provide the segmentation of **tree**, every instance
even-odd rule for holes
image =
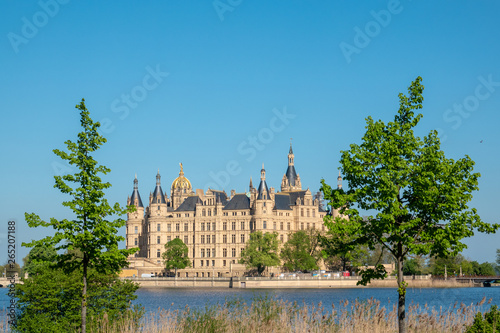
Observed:
[[[23,259],[24,263],[23,270],[30,275],[39,274],[45,270],[50,269],[50,265],[54,265],[57,253],[53,246],[46,246],[38,244],[30,250],[27,256]]]
[[[319,232],[312,229],[306,231],[302,230],[293,233],[288,241],[284,245],[281,251],[281,258],[283,261],[283,266],[290,271],[299,271],[314,270],[319,268],[317,264],[321,257],[321,251],[319,247]]]
[[[175,269],[175,276],[177,276],[177,269],[183,269],[191,266],[191,262],[188,256],[188,248],[180,238],[175,238],[167,243],[165,246],[165,252],[163,252],[162,257],[165,261],[165,266],[166,270]]]
[[[40,240],[22,244],[29,247],[40,246],[53,246],[59,253],[55,259],[58,265],[67,273],[82,269],[81,316],[81,331],[86,333],[87,300],[87,281],[88,271],[91,267],[100,273],[107,274],[117,272],[127,265],[127,256],[137,251],[137,249],[118,249],[118,242],[123,241],[124,237],[118,235],[118,228],[123,227],[127,221],[121,218],[110,221],[104,218],[114,214],[120,215],[133,210],[132,206],[125,210],[116,202],[112,207],[105,198],[104,190],[111,187],[110,183],[102,181],[98,174],[106,175],[111,170],[96,161],[91,155],[107,140],[98,133],[99,123],[94,123],[82,99],[81,103],[75,107],[80,111],[80,123],[83,131],[78,134],[78,138],[76,142],[69,140],[65,142],[68,152],[57,149],[53,150],[55,154],[77,168],[79,172],[62,176],[55,176],[55,188],[70,196],[73,200],[62,202],[63,206],[70,208],[75,215],[75,220],[66,219],[59,221],[52,217],[49,222],[43,221],[38,215],[25,213],[25,219],[30,227],[51,227],[55,230],[55,234]],[[80,260],[74,260],[74,254],[66,250],[79,249],[84,257]],[[76,186],[70,187],[71,182]]]
[[[500,276],[500,249],[497,249],[497,253],[496,262],[497,265],[495,269],[498,276],[499,274]]]
[[[363,266],[369,262],[370,255],[367,247],[359,245],[351,244],[347,241],[351,236],[348,234],[333,233],[329,228],[326,233],[319,236],[319,238],[322,250],[322,255],[325,263],[329,269],[346,271],[356,267]]]
[[[437,131],[432,131],[422,139],[414,135],[413,130],[423,116],[414,112],[422,108],[424,88],[419,77],[408,87],[408,95],[399,94],[399,109],[393,121],[386,124],[368,117],[365,134],[360,145],[351,143],[350,150],[342,151],[341,170],[350,189],[333,189],[322,180],[322,190],[329,205],[342,214],[333,221],[331,217],[326,218],[329,228],[334,232],[347,233],[353,236],[350,245],[367,244],[372,250],[376,244],[380,244],[394,257],[398,271],[398,324],[400,332],[405,332],[405,306],[406,284],[402,273],[404,262],[408,255],[418,255],[445,256],[458,253],[467,246],[461,240],[474,234],[475,230],[488,233],[495,232],[499,225],[484,223],[474,209],[469,209],[467,204],[472,198],[472,192],[477,190],[479,173],[473,173],[473,162],[468,155],[456,161],[446,157],[441,149]],[[387,273],[381,264],[374,269],[363,270],[361,284],[366,284],[372,279],[385,278]],[[363,220],[359,210],[376,213]]]
[[[246,265],[249,268],[256,268],[259,275],[261,275],[265,268],[271,266],[276,266],[280,264],[280,259],[278,253],[279,246],[278,233],[266,233],[264,235],[261,231],[257,231],[250,234],[250,238],[241,254],[241,258],[239,262]]]
[[[418,260],[413,258],[408,260],[407,259],[404,263],[403,268],[403,275],[420,275],[421,273],[421,268],[422,268]]]
[[[16,330],[22,332],[77,332],[81,326],[81,310],[82,270],[76,270],[70,273],[65,273],[61,268],[52,268],[48,264],[44,269],[24,280],[22,284],[16,284],[16,294],[18,309],[16,320]],[[143,311],[138,307],[130,308],[130,302],[136,298],[135,292],[139,286],[131,281],[119,279],[115,273],[109,275],[98,273],[93,269],[88,270],[88,286],[87,305],[89,318],[103,318],[104,313],[110,323],[124,318],[128,315],[135,314],[136,326]],[[90,331],[97,331],[100,327],[90,327],[94,324],[98,326],[99,320],[92,320],[88,326]]]

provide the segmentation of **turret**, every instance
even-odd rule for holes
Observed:
[[[294,155],[291,142],[290,147],[288,155],[288,166],[286,171],[283,177],[281,187],[281,191],[296,191],[302,189],[301,184],[300,177],[297,173],[294,166]]]

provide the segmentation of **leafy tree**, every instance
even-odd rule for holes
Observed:
[[[472,324],[467,328],[466,333],[500,333],[500,312],[497,305],[493,305],[488,312],[485,313],[483,319],[483,314],[479,311],[476,316]]]
[[[281,258],[283,262],[283,266],[290,271],[299,271],[314,270],[319,268],[317,264],[321,257],[321,251],[319,247],[319,232],[312,229],[306,231],[302,230],[293,233],[288,241],[284,245],[281,251]]]
[[[57,253],[53,246],[48,246],[36,244],[30,251],[27,256],[23,259],[24,263],[24,272],[28,273],[30,276],[36,274],[40,273],[44,270],[50,269],[50,265],[55,263],[55,259],[57,255]]]
[[[22,274],[22,269],[18,263],[11,264],[7,262],[2,266],[0,266],[1,272],[0,270],[2,277],[5,272],[6,275],[4,276],[10,277],[14,276],[17,273],[20,278]]]
[[[18,309],[18,314],[16,320],[16,330],[23,332],[77,332],[81,326],[81,310],[82,270],[76,270],[70,273],[66,273],[60,268],[51,268],[47,265],[35,274],[23,280],[23,284],[16,284],[16,294]],[[128,280],[119,280],[116,274],[107,275],[90,268],[88,272],[88,283],[89,291],[87,296],[88,316],[92,318],[102,318],[106,312],[107,319],[111,322],[124,318],[124,316],[134,314],[136,318],[136,326],[139,319],[142,315],[142,311],[137,306],[130,310],[130,302],[137,297],[134,293],[139,286]],[[99,324],[97,320],[92,320],[88,326]],[[91,331],[96,331],[97,327],[89,327]]]
[[[167,243],[165,246],[165,252],[163,252],[162,257],[165,261],[165,266],[166,270],[175,269],[175,276],[177,276],[177,269],[183,269],[191,266],[191,262],[188,256],[188,248],[180,238],[175,238]]]
[[[55,187],[72,198],[72,200],[63,202],[63,206],[70,208],[75,213],[75,220],[66,219],[59,221],[52,217],[49,222],[43,221],[38,215],[25,213],[25,218],[30,227],[52,227],[55,231],[55,235],[23,245],[28,247],[41,246],[52,246],[60,253],[55,259],[58,265],[68,273],[81,269],[82,274],[81,309],[81,331],[86,333],[86,324],[88,297],[87,293],[88,287],[87,282],[88,270],[92,268],[101,273],[107,274],[116,272],[127,265],[126,257],[138,249],[118,250],[118,242],[123,241],[124,237],[118,235],[118,229],[125,225],[126,221],[121,218],[110,221],[104,218],[114,214],[121,215],[134,209],[130,207],[124,211],[117,202],[112,207],[105,198],[104,190],[111,187],[110,183],[102,181],[98,174],[106,174],[111,170],[96,161],[91,155],[107,140],[98,133],[99,123],[94,123],[82,99],[81,103],[75,107],[80,111],[80,123],[83,131],[78,134],[76,143],[68,139],[65,143],[69,152],[54,149],[53,153],[77,168],[79,172],[62,176],[55,176]],[[80,260],[74,260],[74,253],[65,250],[79,249],[84,256]],[[74,187],[69,186],[73,183]]]
[[[366,244],[372,249],[378,243],[394,256],[398,270],[398,324],[400,332],[405,332],[405,299],[407,283],[403,279],[404,262],[408,255],[418,255],[445,256],[458,253],[467,246],[460,240],[474,235],[474,231],[490,233],[495,232],[499,225],[491,225],[482,221],[475,209],[469,209],[467,204],[472,198],[472,192],[478,189],[479,173],[473,173],[473,162],[468,155],[456,161],[446,157],[441,149],[437,131],[432,131],[422,139],[414,135],[413,130],[423,116],[414,112],[422,108],[424,88],[419,77],[408,87],[408,95],[399,94],[399,110],[393,121],[386,124],[368,117],[365,133],[360,144],[351,144],[350,149],[341,153],[341,171],[348,182],[349,190],[333,189],[322,180],[322,190],[329,205],[340,212],[334,224],[331,217],[326,217],[330,231],[353,235],[349,245]],[[374,269],[363,270],[361,284],[366,284],[372,279],[385,278],[388,274],[381,264]],[[376,213],[363,220],[359,210]]]
[[[366,265],[370,261],[370,256],[369,249],[365,246],[353,244],[345,240],[350,238],[350,234],[342,234],[333,232],[329,229],[327,232],[319,236],[319,238],[322,250],[322,254],[325,264],[329,269],[346,271],[357,267]]]
[[[480,264],[476,275],[481,276],[496,276],[495,268],[494,264],[486,262]]]
[[[416,259],[413,258],[405,261],[403,267],[403,275],[420,275],[421,273],[421,267],[422,269],[420,262]]]
[[[271,266],[278,266],[280,263],[280,259],[278,253],[279,246],[278,233],[267,233],[263,234],[261,231],[257,231],[250,234],[250,238],[241,254],[241,258],[239,262],[246,265],[249,268],[256,268],[259,275],[261,275],[265,268]]]

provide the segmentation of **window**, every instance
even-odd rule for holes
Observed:
[[[204,261],[202,260],[200,260],[200,267],[203,267]],[[202,273],[202,278],[204,275],[204,273]]]
[[[223,260],[223,266],[226,266],[226,260]]]
[[[207,231],[210,231],[211,224],[209,223],[207,223]]]
[[[284,238],[283,234],[282,233],[280,236],[280,240],[283,244]]]
[[[280,230],[284,230],[284,223],[282,222],[280,222]]]
[[[208,209],[208,216],[212,216],[211,211],[211,209]]]
[[[240,239],[241,239],[241,243],[245,243],[245,235],[243,234],[241,234]]]
[[[167,236],[167,242],[170,242],[171,240],[171,236]]]
[[[176,223],[176,231],[180,231],[180,224],[178,223]]]
[[[150,240],[150,236],[148,236],[148,244],[151,244]]]
[[[200,241],[203,245],[205,242],[205,235],[201,235],[200,237]]]
[[[206,251],[207,257],[211,257],[211,250],[210,249],[206,249]]]
[[[316,229],[315,224],[316,223],[312,223],[312,229],[315,230]]]
[[[227,243],[227,235],[223,235],[223,243]]]
[[[307,217],[310,217],[310,210],[308,209],[306,210],[307,214]]]
[[[205,223],[201,223],[201,231],[205,231]]]
[[[227,250],[225,247],[223,250],[223,257],[227,257]]]
[[[157,210],[160,211],[160,206],[159,207],[158,205]]]
[[[267,222],[265,221],[263,221],[263,229],[266,229],[267,227]]]
[[[232,237],[232,243],[236,243],[236,235],[234,234],[230,236]]]
[[[134,229],[135,234],[138,234],[138,226],[135,226]]]
[[[184,236],[184,243],[187,244],[188,244],[188,236]]]
[[[242,256],[244,249],[245,248],[240,248],[240,258]]]
[[[160,236],[157,236],[157,244],[160,244]]]
[[[304,223],[301,223],[301,230],[304,230]]]
[[[214,247],[212,250],[212,257],[216,257],[216,251]]]
[[[224,231],[227,230],[227,222],[223,222],[223,229]]]
[[[188,223],[184,223],[184,231],[186,231],[187,233],[188,229]]]
[[[161,225],[159,222],[157,225],[157,231],[161,231]]]
[[[208,236],[207,234],[206,239],[208,244],[209,244],[211,239],[209,234]]]
[[[189,213],[185,213],[185,217],[189,217]]]
[[[161,253],[159,249],[157,251],[157,258],[160,258],[161,257]]]
[[[212,266],[215,266],[215,260],[212,260]]]
[[[276,222],[273,222],[273,230],[276,230],[277,228]]]
[[[243,220],[241,223],[241,230],[245,230],[245,223]]]
[[[214,221],[212,224],[212,230],[215,231],[216,229],[216,224]]]
[[[303,218],[304,214],[304,210],[305,209],[301,208],[301,215]]]
[[[137,247],[138,243],[138,238],[135,238],[134,241],[134,243]]]
[[[289,221],[287,224],[287,230],[291,230],[291,224]]]
[[[167,231],[170,232],[171,232],[171,224],[167,224]]]
[[[236,230],[236,222],[232,222],[232,230]]]
[[[232,248],[232,257],[236,257],[236,248]]]
[[[312,217],[315,217],[315,211],[313,208],[312,213]]]
[[[216,242],[216,235],[212,235],[212,243],[215,244]]]
[[[310,227],[310,223],[307,223],[306,225],[306,229],[309,229]]]
[[[205,257],[205,249],[201,249],[200,251],[200,255],[201,257]]]

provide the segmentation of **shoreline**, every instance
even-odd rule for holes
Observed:
[[[336,289],[349,288],[397,288],[397,279],[374,280],[366,286],[359,286],[355,284],[360,280],[356,277],[337,279],[288,279],[249,277],[217,278],[169,278],[159,277],[157,278],[126,278],[139,284],[141,288],[226,288],[243,289],[247,288],[252,289],[305,289],[310,288],[323,289],[338,288]],[[433,279],[427,278],[413,279],[411,278],[404,281],[408,283],[407,288],[457,288],[484,287],[483,283],[474,283],[473,281],[461,282],[453,278],[448,280]]]

